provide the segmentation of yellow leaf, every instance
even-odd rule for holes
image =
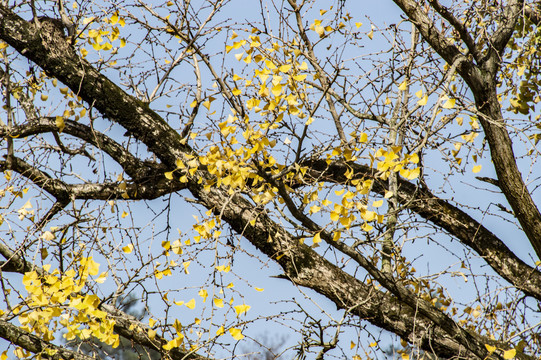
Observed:
[[[367,35],[369,38],[370,39],[372,40],[373,38],[373,28]]]
[[[283,65],[279,67],[279,71],[284,72],[282,73],[287,73],[292,67],[292,65],[290,64],[287,64]]]
[[[359,138],[359,142],[364,143],[366,143],[368,140],[368,136],[367,134],[363,132],[363,134],[362,132]]]
[[[46,231],[42,234],[41,238],[47,241],[50,241],[55,239],[55,235],[50,231]]]
[[[88,274],[93,275],[97,275],[98,273],[99,268],[99,264],[93,260],[93,257],[84,258],[84,257],[80,259],[81,268],[88,271]]]
[[[133,251],[134,247],[133,244],[130,244],[122,248],[123,252],[127,254],[129,254]]]
[[[325,35],[325,30],[323,26],[316,26],[314,30],[315,30],[317,34],[321,37]]]
[[[82,24],[85,25],[86,25],[91,22],[96,18],[94,17],[91,17],[83,19]]]
[[[259,292],[265,291],[263,290],[265,289],[256,287],[255,290]]]
[[[485,346],[486,348],[489,353],[493,353],[496,349],[496,347],[488,344],[485,344]]]
[[[95,279],[95,282],[101,284],[105,282],[107,278],[108,274],[107,272],[104,272],[100,274],[98,278]]]
[[[302,75],[297,75],[293,76],[293,79],[296,81],[302,81],[306,79],[307,75],[305,74],[300,74]]]
[[[276,65],[271,61],[269,60],[265,60],[265,64],[267,67],[267,68],[271,70],[276,69]]]
[[[420,174],[420,168],[416,168],[412,170],[406,169],[404,169],[400,170],[400,174],[404,177],[409,180],[413,180],[417,178]]]
[[[199,296],[203,298],[203,302],[206,302],[206,298],[208,297],[208,293],[205,289],[201,289],[198,293]]]
[[[211,104],[215,99],[215,98],[211,96],[211,97],[207,98],[209,99],[207,100],[202,103],[205,108],[206,106],[207,110],[210,110],[210,106]]]
[[[423,98],[418,101],[417,100],[417,104],[421,106],[425,106],[426,105],[428,100],[428,96],[426,95],[424,95]]]
[[[148,331],[148,335],[151,340],[153,340],[156,336],[157,335],[157,331],[152,329],[149,329]]]
[[[181,346],[182,344],[182,337],[177,337],[166,344],[162,346],[163,349],[168,351],[174,349],[172,348],[177,348]]]
[[[281,94],[282,90],[282,85],[279,83],[274,86],[273,86],[271,90],[273,95],[275,96],[279,96]]]
[[[214,305],[219,308],[223,308],[224,304],[224,303],[223,299],[219,298],[214,298],[213,301]]]
[[[185,273],[188,274],[189,274],[188,268],[191,262],[192,261],[186,261],[181,265],[183,265]]]
[[[409,162],[414,164],[418,164],[419,162],[419,157],[417,153],[413,153],[415,154],[410,155],[408,159]]]
[[[444,103],[442,107],[445,109],[450,109],[454,108],[456,100],[457,99],[450,98]]]
[[[504,351],[503,358],[507,360],[512,359],[515,357],[516,353],[516,349],[512,349]]]
[[[114,13],[111,17],[110,20],[112,25],[115,25],[119,20],[118,13]]]
[[[241,313],[246,313],[251,307],[251,306],[244,304],[242,304],[234,307],[237,314],[237,316],[239,316],[243,314]]]
[[[407,81],[403,81],[399,86],[398,89],[402,91],[405,91],[406,90],[408,85]]]
[[[419,98],[421,98],[423,95],[423,90],[421,89],[419,90],[414,94]]]
[[[241,330],[236,328],[230,328],[229,331],[232,337],[236,340],[240,340],[244,338],[244,335],[242,335]]]
[[[473,170],[472,168],[473,173],[476,173],[480,172],[480,171],[482,167],[482,165],[477,165],[473,167]]]
[[[316,244],[321,242],[320,234],[319,232],[315,234],[313,238],[313,243]]]
[[[173,180],[173,171],[169,171],[171,172],[166,172],[164,173],[165,177],[169,180]]]
[[[223,335],[225,332],[224,327],[222,326],[216,331],[216,335],[219,336]]]
[[[48,96],[44,94],[41,94],[41,99],[42,101],[46,101],[48,98]]]
[[[194,298],[191,299],[191,300],[184,304],[184,305],[190,309],[194,309],[196,305],[196,302]]]
[[[121,214],[121,218],[124,218],[129,215],[126,211],[123,211],[122,216]]]
[[[361,229],[367,232],[370,232],[373,228],[374,227],[367,223],[364,223],[361,227]]]
[[[380,201],[374,201],[372,204],[373,207],[377,208],[381,206],[382,206],[383,202],[383,200],[378,200]]]
[[[173,326],[175,329],[177,333],[181,333],[182,329],[182,325],[178,319],[175,319]]]
[[[61,132],[63,131],[65,127],[65,123],[63,117],[61,116],[56,116],[55,120],[56,124],[56,125],[59,129],[59,132]]]
[[[361,27],[363,25],[362,22],[356,22],[355,25],[357,29]]]

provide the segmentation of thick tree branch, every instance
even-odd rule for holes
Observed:
[[[514,31],[515,25],[517,21],[523,14],[524,0],[510,0],[504,7],[503,14],[499,20],[498,27],[494,34],[490,38],[490,43],[498,56],[497,65],[499,65],[501,61],[501,57]],[[499,69],[493,69],[496,71]]]
[[[167,180],[162,173],[157,174],[154,179],[149,179],[142,183],[127,183],[124,188],[120,183],[98,183],[68,184],[63,181],[53,178],[46,173],[15,157],[13,161],[11,169],[32,181],[36,185],[50,194],[55,197],[58,201],[63,203],[78,199],[108,200],[117,199],[146,200],[151,200],[176,191],[186,188],[186,184],[175,181]],[[0,161],[0,171],[7,170],[6,161]]]
[[[456,60],[458,65],[457,68],[459,72],[470,73],[474,71],[474,66],[460,50],[448,39],[444,36],[433,21],[428,16],[426,12],[421,6],[419,2],[412,0],[394,0],[395,3],[402,9],[409,19],[419,30],[422,36],[430,45],[448,64],[453,64]]]
[[[127,94],[111,81],[101,74],[87,61],[79,57],[73,48],[62,35],[46,27],[36,28],[34,24],[21,18],[4,6],[0,4],[0,37],[27,58],[43,68],[46,72],[55,77],[71,88],[74,93],[90,104],[105,116],[121,125],[139,140],[146,144],[149,150],[154,153],[167,165],[174,168],[175,160],[180,157],[183,152],[191,152],[188,146],[182,144],[180,135],[175,131],[157,114],[149,109],[147,104]]]
[[[470,216],[458,208],[430,193],[427,189],[421,188],[403,179],[399,179],[398,190],[398,199],[400,203],[415,213],[447,231],[453,236],[460,240],[463,244],[477,252],[496,272],[518,289],[541,301],[541,273],[525,263],[514,254],[499,238]],[[387,183],[378,179],[373,169],[368,166],[350,163],[336,162],[329,165],[325,160],[313,160],[302,164],[310,169],[308,174],[318,181],[327,181],[339,183],[344,183],[348,180],[345,175],[352,168],[354,172],[354,178],[369,178],[374,180],[373,191],[383,196],[388,189]]]
[[[448,8],[444,6],[437,0],[429,0],[429,2],[436,11],[438,13],[456,30],[459,35],[461,40],[465,43],[469,51],[477,62],[479,62],[481,57],[481,53],[467,29],[462,22],[457,19]]]
[[[152,341],[149,337],[148,332],[149,328],[134,317],[110,305],[105,304],[101,304],[100,309],[107,312],[111,318],[115,320],[115,332],[121,336],[137,344],[162,353],[162,345],[166,344],[167,340],[157,334]],[[38,342],[35,341],[35,336],[26,332],[11,324],[0,320],[0,336],[9,341],[21,347],[36,354],[43,350],[36,350],[48,348],[57,350],[59,354],[67,353],[69,357],[50,357],[54,359],[93,359],[93,358],[63,348],[44,341]],[[2,272],[13,272],[21,274],[31,271],[36,271],[41,275],[47,274],[41,267],[34,265],[30,262],[4,245],[0,243],[0,254],[8,260],[0,264]],[[172,359],[187,360],[210,360],[210,358],[200,356],[192,352],[188,352],[177,349],[173,349],[168,354]],[[20,341],[11,341],[13,334],[19,334]],[[9,327],[4,330],[4,326]]]
[[[488,354],[484,345],[486,341],[476,334],[470,334],[455,323],[448,315],[437,309],[424,300],[417,296],[388,273],[380,271],[373,263],[355,249],[340,241],[335,241],[333,235],[318,225],[296,206],[288,193],[284,184],[275,182],[273,185],[277,187],[279,193],[292,215],[311,231],[318,233],[331,246],[337,249],[351,258],[367,271],[371,276],[394,295],[399,300],[410,307],[411,311],[417,311],[438,326],[450,336],[466,347],[470,351],[480,358],[485,358]]]
[[[64,119],[65,126],[62,132],[70,135],[85,141],[93,145],[113,158],[134,181],[141,181],[146,178],[155,176],[159,173],[163,178],[163,173],[167,171],[166,167],[157,163],[153,163],[142,161],[135,156],[121,145],[109,137],[95,130],[88,126],[72,120]],[[54,117],[42,117],[18,126],[9,128],[6,126],[0,126],[0,137],[7,137],[20,138],[50,132],[56,132],[59,130]]]
[[[95,358],[85,355],[82,353],[66,349],[60,346],[55,345],[41,339],[37,336],[29,333],[14,325],[4,320],[0,319],[0,337],[34,354],[40,354],[42,358],[56,360],[94,360]],[[48,349],[56,353],[53,355],[49,355],[44,351]]]
[[[490,147],[492,158],[501,188],[537,255],[541,259],[541,215],[530,194],[523,180],[516,161],[512,146],[512,142],[506,129],[497,94],[495,77],[501,62],[501,54],[511,35],[515,24],[521,13],[522,1],[518,0],[511,1],[505,8],[501,25],[491,38],[493,48],[489,50],[487,55],[478,67],[465,58],[436,28],[434,24],[421,9],[417,2],[410,0],[395,0],[395,2],[418,28],[425,39],[447,63],[453,64],[456,58],[464,57],[457,67],[457,71],[472,90],[476,105],[481,114],[480,120]]]

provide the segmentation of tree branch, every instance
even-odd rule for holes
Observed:
[[[518,289],[541,301],[541,273],[525,263],[514,254],[499,238],[470,216],[458,208],[430,193],[427,189],[421,188],[399,177],[398,190],[398,199],[401,204],[420,216],[443,228],[459,240],[466,246],[477,252],[492,268],[496,272]],[[368,166],[350,163],[336,162],[329,164],[324,160],[311,160],[300,165],[309,167],[308,174],[318,181],[328,181],[338,183],[344,183],[348,180],[345,174],[352,169],[354,173],[353,179],[369,178],[374,180],[372,191],[383,196],[388,189],[387,183],[377,178],[373,169]]]

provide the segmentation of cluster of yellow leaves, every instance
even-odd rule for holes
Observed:
[[[102,23],[99,29],[91,29],[86,33],[79,34],[82,39],[86,38],[87,43],[96,51],[113,51],[114,54],[119,48],[113,48],[113,44],[116,40],[120,40],[119,47],[121,48],[126,45],[126,41],[124,38],[120,38],[120,31],[119,26],[124,27],[125,25],[125,19],[119,16],[119,12],[116,12],[108,18],[106,17],[101,19]],[[91,17],[83,19],[83,26],[97,21],[95,17]],[[80,50],[83,57],[88,54],[88,50],[84,49]]]
[[[454,158],[457,164],[460,165],[462,162],[462,158],[458,157],[458,155],[463,145],[471,143],[478,137],[479,123],[477,117],[473,116],[470,116],[470,125],[472,130],[460,136],[464,143],[458,142],[454,143],[454,150],[451,150],[451,154]],[[474,166],[472,170],[474,174],[480,172],[482,165],[479,164]],[[456,119],[458,124],[461,125],[463,124],[463,117],[457,117]],[[478,157],[475,153],[472,157],[472,159],[476,164],[478,160]]]
[[[198,224],[193,225],[193,229],[200,235],[195,236],[194,239],[195,242],[199,242],[202,239],[206,239],[217,238],[221,235],[221,231],[216,228],[221,224],[220,219],[215,217],[210,218],[202,221],[197,223]]]
[[[333,27],[329,25],[324,25],[325,20],[315,19],[313,23],[309,27],[309,29],[317,33],[320,39],[330,35],[335,32],[342,31],[347,27],[346,23],[350,21],[352,17],[348,12],[342,16],[339,22]],[[333,9],[332,5],[329,10],[321,9],[319,12],[320,16],[324,16],[328,11]],[[372,26],[371,31],[367,35],[369,39],[373,39],[373,34],[374,26]],[[358,30],[362,25],[362,22],[355,22],[355,26]]]
[[[304,61],[298,61],[302,54],[298,43],[294,41],[290,44],[272,43],[270,47],[264,48],[258,35],[250,35],[248,40],[244,39],[236,41],[231,45],[226,46],[226,51],[229,52],[234,49],[240,49],[244,51],[235,55],[237,59],[249,64],[254,61],[256,65],[251,79],[245,79],[235,74],[232,80],[236,81],[243,80],[245,88],[252,88],[257,91],[257,96],[251,98],[246,101],[247,109],[263,115],[272,114],[276,117],[273,124],[267,123],[265,127],[276,128],[282,120],[285,113],[304,119],[308,116],[303,110],[306,86],[304,82],[307,76],[308,64]],[[242,89],[235,88],[232,93],[237,96],[243,93]],[[235,39],[238,35],[234,33],[231,39]],[[258,29],[253,29],[254,34]]]
[[[541,102],[540,88],[541,76],[540,66],[541,64],[541,57],[538,50],[541,43],[541,30],[536,24],[532,24],[527,18],[522,18],[516,25],[515,31],[507,46],[513,51],[506,53],[507,63],[506,70],[501,73],[501,85],[511,90],[511,97],[509,110],[515,113],[526,115],[535,110],[535,105]],[[539,116],[535,119],[538,120]]]
[[[115,347],[119,345],[119,336],[113,332],[115,321],[107,317],[106,313],[98,308],[101,301],[97,295],[89,294],[81,294],[90,276],[99,275],[99,264],[94,261],[92,257],[82,257],[78,259],[77,270],[70,269],[63,273],[56,269],[52,272],[48,272],[50,266],[44,266],[45,273],[41,276],[35,271],[25,273],[23,283],[29,295],[26,303],[28,310],[18,309],[19,320],[25,330],[32,332],[47,341],[55,340],[54,333],[61,327],[67,331],[63,336],[68,340],[78,337],[85,340],[93,336],[100,341]],[[103,282],[108,274],[102,272],[96,280],[98,282]]]
[[[184,347],[185,336],[183,327],[179,320],[175,319],[173,326],[176,332],[176,336],[161,347],[165,350],[172,350],[173,348]],[[231,305],[238,317],[246,313],[251,307],[243,303],[242,305],[232,306],[235,299],[231,298],[228,303]],[[157,322],[154,318],[149,318],[149,327],[146,331],[150,339],[154,339],[159,331],[154,329]],[[187,302],[183,301],[173,301],[174,304],[178,306],[184,306],[192,310],[196,308],[197,301],[193,298]],[[232,327],[227,330],[235,340],[241,340],[244,336],[239,328]],[[217,308],[224,308],[225,303],[223,298],[216,296],[213,299],[213,306]],[[198,293],[205,303],[209,295],[208,290],[201,288]],[[216,332],[216,336],[222,336],[226,333],[224,326],[221,326]],[[197,318],[194,319],[195,324],[201,324],[201,320]],[[167,293],[163,295],[164,300],[169,301]],[[203,333],[198,330],[197,334],[200,339]],[[192,349],[197,348],[197,345],[192,345]],[[233,287],[233,284],[229,284],[227,288]],[[218,293],[223,294],[222,290]]]
[[[362,197],[369,194],[372,184],[372,180],[361,180],[355,179],[351,181],[351,185],[356,187],[356,191],[354,192],[343,189],[334,192],[338,196],[342,196],[341,203],[334,203],[333,209],[330,213],[330,217],[331,221],[340,223],[346,230],[349,229],[357,218],[357,213],[364,222],[360,227],[365,231],[370,231],[374,228],[368,223],[375,221],[382,223],[384,219],[384,216],[368,210]],[[384,201],[377,201],[371,205],[376,208],[382,205]],[[340,236],[340,232],[335,232],[335,236],[333,240],[337,241]],[[323,205],[332,203],[328,200],[324,200]]]
[[[34,219],[34,210],[32,209],[33,207],[30,201],[28,201],[17,211],[18,213],[19,220],[22,220],[28,217],[33,221]]]
[[[420,175],[420,168],[408,169],[407,164],[418,164],[419,158],[417,154],[405,154],[401,160],[401,153],[402,147],[396,146],[389,150],[378,149],[373,157],[383,159],[377,162],[377,170],[381,173],[380,177],[383,179],[387,179],[391,172],[399,172],[401,176],[408,180],[414,180]]]
[[[186,183],[188,180],[187,175],[194,175],[198,168],[199,164],[196,158],[193,155],[187,154],[184,159],[176,159],[176,169],[172,171],[164,173],[165,177],[169,180],[174,180],[174,174],[177,173],[178,179],[181,183]]]
[[[6,186],[2,189],[0,189],[0,198],[4,197],[11,193],[15,198],[19,197],[22,199],[24,195],[28,192],[28,188],[24,188],[21,190],[17,190],[13,185],[9,185],[10,180],[11,181],[13,173],[11,170],[4,170],[4,178],[6,181]],[[17,211],[19,220],[23,220],[28,217],[32,222],[34,219],[34,211],[32,203],[28,201]],[[0,213],[0,225],[2,225],[4,221],[4,216]]]
[[[64,119],[72,117],[74,121],[78,121],[81,118],[86,117],[87,111],[83,103],[82,98],[76,95],[67,87],[63,87],[58,89],[61,95],[63,96],[65,101],[67,101],[67,107],[61,115],[56,116],[55,121],[56,121],[56,125],[59,129],[59,133],[63,131],[65,127],[65,123]],[[58,87],[58,81],[55,77],[50,81],[53,87]],[[41,99],[44,101],[48,98],[46,95],[42,95]]]
[[[8,46],[8,44],[2,41],[0,41],[0,59],[1,59],[5,58],[6,54],[5,56],[5,50]]]

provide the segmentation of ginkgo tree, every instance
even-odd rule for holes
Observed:
[[[1,358],[89,359],[121,346],[145,359],[157,351],[166,359],[217,359],[248,355],[261,327],[273,322],[272,331],[290,334],[276,358],[379,358],[391,351],[402,358],[534,359],[540,357],[541,215],[534,199],[539,198],[538,141],[541,137],[539,102],[541,7],[538,2],[473,0],[454,2],[399,0],[378,3],[379,9],[354,1],[299,0],[246,2],[234,0],[88,2],[4,1],[0,3],[0,73],[3,101],[0,124],[2,156],[0,270],[0,337],[6,340]],[[145,316],[137,318],[117,307],[126,296],[138,297]],[[278,279],[285,301],[272,302],[264,278]]]

